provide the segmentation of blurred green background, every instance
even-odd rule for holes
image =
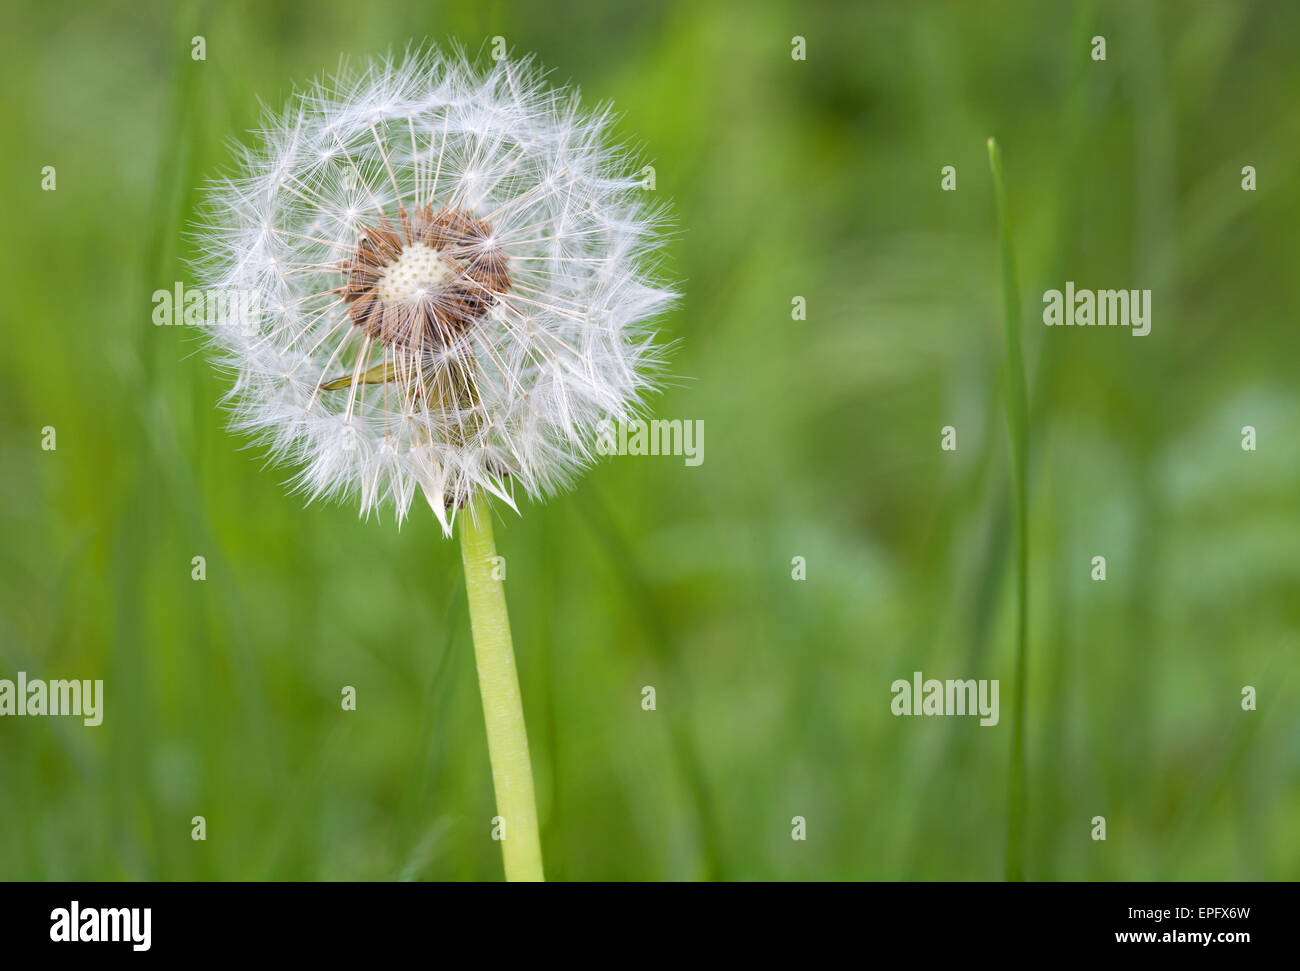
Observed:
[[[284,496],[286,475],[224,429],[221,390],[194,332],[151,324],[151,293],[184,280],[198,186],[230,162],[227,143],[337,60],[449,37],[476,51],[496,34],[622,113],[620,133],[644,143],[682,231],[669,250],[686,299],[663,325],[680,379],[655,402],[654,416],[705,421],[704,465],[648,456],[607,459],[568,496],[497,517],[551,879],[998,879],[1003,875],[1013,683],[1014,564],[1000,377],[1002,300],[986,137],[1003,146],[1020,269],[1032,428],[1027,874],[1040,880],[1300,878],[1300,528],[1297,223],[1300,215],[1300,7],[1285,2],[748,4],[125,3],[23,3],[11,9],[0,67],[7,96],[4,347],[0,360],[0,677],[104,679],[105,723],[92,730],[74,719],[0,719],[0,879],[499,879],[492,792],[456,545],[419,514],[404,529]],[[1153,289],[1152,334],[1042,327],[1041,294],[1070,278],[1081,287]],[[1001,679],[1001,722],[891,716],[889,683],[919,670],[928,677]],[[958,428],[958,451],[939,450],[943,425]],[[943,165],[957,167],[957,192],[939,191]],[[1092,556],[1108,557],[1107,582],[1090,580]],[[341,686],[356,686],[358,711],[341,711]],[[1258,688],[1258,711],[1241,710],[1242,686]],[[207,841],[190,840],[192,816],[207,817]],[[1092,816],[1106,816],[1108,840],[1090,839]],[[792,36],[807,37],[807,61],[791,60]],[[1107,61],[1088,58],[1096,34],[1107,37]],[[1245,424],[1258,429],[1258,451],[1240,448]],[[1258,191],[1240,188],[1245,164],[1257,167]],[[657,688],[657,711],[641,710],[642,686]],[[791,320],[793,296],[807,297],[808,320]],[[45,165],[57,167],[57,191],[40,190]],[[792,556],[807,558],[807,580],[791,580]],[[195,34],[206,37],[207,61],[189,58]],[[206,556],[207,581],[191,580],[193,556]],[[791,840],[792,816],[806,818],[807,840]],[[41,450],[43,427],[57,429],[57,451]]]

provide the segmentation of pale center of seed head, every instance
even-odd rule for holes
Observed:
[[[432,295],[457,275],[459,271],[455,264],[446,258],[437,250],[423,243],[413,243],[405,246],[397,258],[385,270],[376,287],[377,294],[382,302],[392,304],[412,304]]]

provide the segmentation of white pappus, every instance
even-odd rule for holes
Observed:
[[[593,458],[600,423],[627,420],[640,411],[664,364],[651,323],[674,302],[676,292],[659,278],[665,212],[648,200],[634,153],[610,140],[611,110],[584,111],[576,93],[548,86],[533,61],[501,60],[479,70],[463,55],[426,50],[378,60],[313,85],[268,120],[255,145],[239,148],[235,174],[211,184],[198,232],[196,270],[206,291],[239,295],[205,323],[220,363],[236,376],[228,398],[234,426],[268,443],[272,457],[296,465],[295,487],[312,498],[356,496],[363,514],[390,505],[401,522],[419,490],[449,536],[456,513],[478,489],[514,505],[515,490],[541,499],[566,486]]]

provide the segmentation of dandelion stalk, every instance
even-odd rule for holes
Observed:
[[[498,816],[504,821],[503,855],[506,878],[510,881],[539,881],[544,880],[533,782],[525,723],[502,582],[494,576],[493,565],[496,554],[489,510],[481,496],[476,496],[467,515],[459,516],[459,528],[477,670],[485,720]]]
[[[1016,679],[1013,700],[1012,743],[1008,790],[1008,829],[1006,855],[1006,876],[1008,880],[1024,880],[1024,852],[1027,806],[1025,771],[1028,578],[1027,505],[1027,472],[1028,426],[1026,381],[1020,343],[1021,307],[1000,150],[995,140],[990,137],[988,147],[1000,230],[1005,316],[1005,392],[1006,414],[1011,445],[1012,491],[1015,523],[1017,572]]]

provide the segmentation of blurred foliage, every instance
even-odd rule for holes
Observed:
[[[498,521],[552,879],[995,879],[1002,875],[1013,655],[1007,444],[999,395],[1001,293],[985,138],[1003,146],[1024,298],[1031,432],[1028,876],[1040,879],[1300,878],[1300,691],[1295,674],[1300,595],[1297,208],[1300,204],[1300,6],[1276,2],[721,4],[147,3],[45,4],[11,6],[0,66],[7,98],[5,265],[0,366],[0,676],[103,678],[106,721],[92,730],[71,719],[0,719],[0,878],[23,879],[498,879],[501,859],[488,833],[492,794],[456,549],[426,516],[397,528],[284,496],[285,475],[223,429],[221,385],[192,332],[152,325],[150,293],[184,279],[197,187],[229,162],[227,142],[344,54],[362,57],[429,38],[479,49],[497,34],[622,113],[621,132],[645,145],[681,228],[670,250],[687,299],[663,325],[681,378],[656,402],[656,416],[705,420],[705,464],[653,457],[605,460],[570,495]],[[1041,292],[1064,284],[1153,289],[1153,333],[1043,328]],[[892,717],[889,684],[920,669],[928,676],[1002,679],[1002,722]],[[939,451],[939,428],[957,426],[958,452]],[[958,191],[939,191],[940,167],[957,166]],[[1107,36],[1108,60],[1088,59],[1092,35]],[[358,711],[339,710],[343,684],[358,689]],[[1259,711],[1240,710],[1245,684],[1259,688]],[[1089,580],[1095,554],[1108,556],[1107,582]],[[1108,841],[1088,838],[1093,815],[1107,817]],[[1259,191],[1241,191],[1244,164],[1257,166]],[[1258,452],[1239,447],[1244,424],[1258,428]],[[791,321],[792,296],[808,298],[808,321]],[[641,710],[641,686],[657,687],[658,711]],[[40,191],[44,165],[57,166],[57,192]],[[190,840],[190,817],[202,814],[209,839]],[[57,428],[57,452],[40,450],[42,427]],[[808,38],[807,61],[790,58],[794,34]],[[194,34],[206,37],[207,61],[189,59]],[[807,581],[791,580],[792,556],[807,557]],[[207,581],[191,580],[193,556],[207,557]],[[794,815],[807,818],[807,841],[790,839]]]

